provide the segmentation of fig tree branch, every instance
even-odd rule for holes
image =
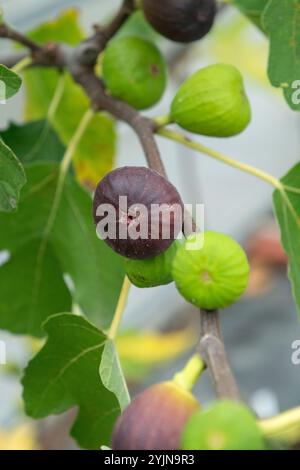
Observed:
[[[117,119],[126,123],[134,130],[140,141],[148,163],[149,167],[166,177],[166,173],[155,138],[156,124],[126,103],[114,98],[107,93],[101,79],[95,74],[95,67],[98,56],[104,49],[108,41],[118,30],[134,10],[135,6],[134,0],[124,0],[119,13],[106,28],[96,27],[95,32],[91,37],[85,40],[75,48],[53,43],[40,46],[4,25],[0,28],[0,36],[16,41],[30,49],[32,57],[32,65],[55,67],[60,70],[64,69],[70,72],[75,82],[81,86],[90,100],[93,111],[104,111],[108,112]],[[215,385],[216,392],[219,398],[229,398],[235,400],[239,399],[239,395],[232,372],[229,365],[220,331],[218,312],[212,312],[200,311],[201,327],[201,335],[199,347],[199,351],[209,370]],[[190,233],[196,230],[195,224],[188,223]]]
[[[93,71],[81,68],[75,72],[73,70],[73,76],[76,81],[81,84],[91,101],[92,105],[95,110],[105,110],[109,112],[118,119],[124,121],[132,127],[141,141],[149,167],[166,176],[164,166],[154,136],[154,130],[152,121],[144,117],[133,108],[125,103],[107,95],[100,79],[96,77]],[[214,382],[216,392],[219,398],[227,398],[239,401],[240,397],[236,383],[229,364],[220,330],[218,311],[212,312],[200,311],[201,331],[201,336],[199,346],[199,351],[209,370]]]
[[[27,48],[33,53],[39,52],[41,50],[41,46],[36,43],[26,36],[22,34],[15,30],[5,23],[1,23],[3,24],[0,24],[0,37],[3,38],[9,39]]]

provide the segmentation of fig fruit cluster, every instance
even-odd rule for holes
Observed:
[[[94,194],[93,213],[99,236],[116,252],[125,257],[125,268],[128,277],[133,284],[140,288],[153,287],[170,283],[174,280],[178,291],[187,301],[200,308],[210,310],[227,307],[236,301],[244,292],[248,284],[249,266],[246,254],[240,245],[229,236],[216,232],[208,231],[203,234],[193,234],[183,242],[176,239],[181,231],[184,218],[184,207],[178,191],[168,180],[156,172],[144,167],[123,167],[112,171],[105,176],[98,185]]]
[[[188,43],[200,39],[209,32],[213,24],[216,12],[216,4],[215,0],[142,0],[142,5],[146,18],[155,30],[165,37],[175,42]]]
[[[202,409],[199,403],[190,391],[173,380],[156,384],[148,388],[136,396],[117,421],[113,431],[112,450],[266,450],[266,442],[261,430],[253,413],[243,404],[226,400],[218,401],[206,409]]]

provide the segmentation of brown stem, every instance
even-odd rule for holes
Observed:
[[[85,67],[76,67],[72,69],[72,74],[75,81],[82,86],[90,100],[94,110],[106,110],[119,120],[124,121],[132,127],[136,133],[141,143],[150,168],[154,169],[164,176],[166,175],[165,169],[161,160],[157,144],[154,137],[152,121],[144,117],[133,108],[124,102],[114,98],[106,93],[101,80],[96,76],[91,68]]]
[[[240,394],[234,377],[229,364],[220,328],[219,315],[219,311],[210,311],[200,310],[200,339],[198,348],[201,356],[205,362],[212,377],[217,395],[218,397],[223,399],[240,400]]]
[[[81,43],[76,49],[76,63],[85,66],[93,67],[95,64],[98,56],[104,49],[109,40],[111,39],[131,15],[135,9],[135,4],[134,0],[124,0],[122,5],[114,19],[105,27],[94,25],[95,32],[92,36]]]
[[[14,41],[30,49],[33,53],[37,52],[41,50],[41,46],[40,46],[29,38],[22,34],[16,31],[5,23],[4,23],[0,25],[0,37],[9,39]]]
[[[124,0],[122,5],[118,13],[108,26],[104,29],[104,36],[106,40],[106,41],[113,37],[118,31],[125,22],[131,15],[135,9],[135,1],[133,0]]]

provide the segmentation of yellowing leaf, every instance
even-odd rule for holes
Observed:
[[[152,332],[134,333],[130,332],[119,336],[117,340],[117,347],[122,361],[123,360],[131,360],[146,364],[155,365],[158,363],[169,361],[179,356],[191,347],[195,341],[195,335],[190,329],[167,333]]]
[[[75,46],[83,39],[84,35],[82,30],[79,24],[79,12],[76,8],[71,8],[64,11],[58,15],[56,19],[50,21],[43,24],[38,27],[33,31],[29,33],[30,37],[34,40],[41,43],[45,43],[53,41],[63,42],[67,44]]]
[[[78,179],[93,190],[101,178],[112,169],[116,148],[116,137],[114,121],[108,115],[98,113],[93,119],[77,149],[74,158],[74,165]],[[75,84],[71,76],[67,74],[64,91],[56,114],[51,122],[64,144],[68,145],[83,115],[91,104],[79,85]],[[59,79],[59,73],[51,69],[32,68],[25,73],[26,100],[25,109],[25,115],[28,120],[33,120],[45,118]],[[62,41],[74,47],[83,37],[78,21],[78,12],[72,9],[64,12],[55,20],[44,24],[29,35],[41,43],[52,41]]]
[[[0,430],[0,450],[37,450],[37,446],[36,433],[34,427],[28,424],[24,424],[17,427],[9,431]]]

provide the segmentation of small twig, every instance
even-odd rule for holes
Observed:
[[[26,36],[18,32],[6,24],[4,23],[0,25],[0,37],[9,39],[14,41],[30,49],[32,53],[35,53],[40,51],[41,50],[41,46]]]
[[[102,33],[105,38],[106,42],[107,41],[115,35],[128,18],[129,18],[136,8],[134,0],[124,0],[122,5],[118,13],[108,26],[104,29]]]
[[[10,69],[16,73],[20,73],[25,69],[30,66],[32,62],[32,58],[30,56],[26,56],[28,57],[25,57],[15,64],[15,65]]]
[[[94,26],[95,32],[93,35],[81,43],[76,49],[75,53],[77,64],[80,64],[84,66],[94,66],[100,53],[104,50],[107,43],[116,33],[135,10],[135,4],[134,0],[124,0],[120,10],[110,23],[105,27],[101,27],[97,25]]]

